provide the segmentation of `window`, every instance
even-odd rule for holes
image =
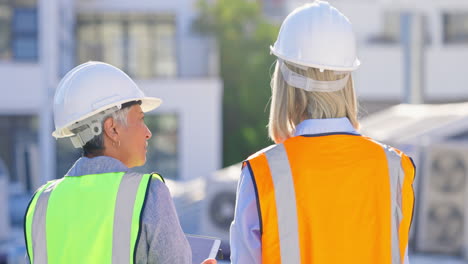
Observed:
[[[77,51],[78,61],[81,63],[91,60],[104,61],[122,69],[133,77],[143,79],[158,77],[172,77],[176,76],[177,67],[175,49],[175,24],[173,16],[165,15],[101,13],[102,14],[80,14],[78,17],[78,27],[77,34],[78,44]]]
[[[382,26],[382,31],[378,35],[372,36],[368,41],[372,43],[382,44],[386,44],[399,43],[400,39],[400,29],[401,15],[399,12],[389,11],[385,11],[382,16],[383,21]]]
[[[389,10],[384,12],[382,16],[383,21],[382,26],[382,30],[379,34],[371,36],[369,39],[369,43],[380,44],[399,44],[401,41],[401,36],[402,30],[406,30],[406,28],[410,22],[411,17],[409,13],[403,13],[396,11]],[[425,32],[424,35],[424,42],[429,45],[430,42],[430,35],[428,31],[427,21],[427,17],[423,15],[422,20],[422,27]]]
[[[456,12],[451,13],[443,14],[443,38],[445,44],[459,44],[468,43],[468,12]]]
[[[40,176],[39,166],[40,162],[38,134],[38,116],[22,116],[24,115],[13,116],[5,115],[0,117],[0,158],[4,163],[9,174],[9,182],[19,184],[22,190],[33,191],[39,186]]]
[[[4,4],[0,4],[0,59],[8,59],[11,57],[10,40],[10,28],[11,14],[11,10],[8,6]]]
[[[179,127],[178,122],[178,116],[175,114],[149,114],[145,116],[145,121],[153,136],[148,142],[147,160],[145,165],[135,170],[143,173],[158,172],[165,178],[176,179],[179,177],[178,162],[178,131]]]
[[[37,2],[34,0],[16,0],[12,1],[0,0],[0,60],[38,61],[38,19]]]
[[[37,60],[38,56],[37,25],[37,8],[16,8],[14,11],[12,32],[13,30],[12,43],[13,55],[15,59],[20,60]]]
[[[70,139],[65,137],[64,139],[60,139],[56,140],[56,175],[55,173],[56,178],[60,178],[64,176],[69,170],[76,161],[78,159],[82,156],[82,149],[74,148]]]

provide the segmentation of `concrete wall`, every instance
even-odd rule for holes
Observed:
[[[449,46],[438,48],[435,47],[428,50],[426,60],[426,93],[429,99],[442,99],[453,100],[461,97],[468,98],[468,69],[467,65],[468,57],[468,45],[463,46]]]
[[[1,62],[0,65],[0,78],[2,81],[0,88],[1,93],[0,98],[0,114],[29,114],[38,112],[44,97],[43,90],[44,92],[43,84],[42,71],[39,64],[29,63]]]
[[[355,72],[354,76],[356,91],[360,98],[368,100],[377,100],[381,99],[390,100],[398,100],[402,98],[404,80],[402,63],[403,65],[402,53],[400,47],[373,46],[360,51],[359,56],[362,64],[359,69]]]
[[[178,137],[179,143],[179,171],[181,179],[186,180],[192,179],[198,177],[206,177],[222,166],[222,85],[220,80],[216,79],[192,79],[190,80],[167,80],[139,81],[138,84],[147,95],[162,98],[163,104],[154,112],[161,113],[177,113],[179,120],[179,133]]]

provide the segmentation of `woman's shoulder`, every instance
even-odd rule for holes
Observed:
[[[376,147],[384,150],[387,156],[391,157],[409,159],[413,164],[411,157],[410,157],[401,150],[397,148],[390,145],[386,144],[367,136],[362,136],[361,138],[370,145],[372,145]]]
[[[144,221],[152,219],[160,212],[164,211],[167,206],[174,207],[171,195],[169,189],[166,184],[157,177],[153,176],[151,177],[147,190],[146,197],[143,210]]]
[[[260,150],[253,154],[248,157],[245,161],[251,160],[265,153],[270,150],[276,146],[278,145],[276,144],[272,144],[274,145],[271,145]]]

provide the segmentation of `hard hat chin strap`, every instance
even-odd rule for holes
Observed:
[[[288,67],[284,61],[278,59],[279,66],[283,77],[286,83],[293,87],[302,89],[311,92],[313,91],[318,92],[334,92],[343,89],[346,85],[350,75],[350,73],[343,72],[335,73],[336,74],[345,74],[345,76],[341,79],[333,81],[320,81],[312,79],[292,71]],[[301,69],[307,70],[307,67],[300,66]]]
[[[69,128],[74,134],[70,138],[75,148],[82,148],[88,142],[94,138],[102,133],[102,123],[104,119],[111,114],[121,109],[118,106],[105,110],[99,113],[74,124]]]

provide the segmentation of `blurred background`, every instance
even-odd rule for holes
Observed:
[[[156,111],[147,115],[146,122],[153,132],[146,165],[135,170],[144,172],[157,171],[165,177],[173,196],[184,232],[215,236],[223,239],[223,252],[229,257],[228,232],[234,211],[236,186],[240,171],[240,162],[251,154],[271,144],[267,137],[267,122],[270,94],[269,83],[274,57],[269,54],[269,45],[274,44],[282,19],[295,8],[308,1],[290,0],[174,0],[170,1],[130,0],[0,0],[0,263],[24,263],[23,216],[32,193],[46,181],[62,177],[81,154],[68,140],[55,140],[51,135],[53,128],[52,106],[55,89],[61,77],[76,65],[91,60],[107,62],[126,71],[148,95],[163,98],[164,104]],[[363,65],[353,74],[360,103],[361,133],[401,149],[412,156],[417,166],[416,199],[411,235],[410,252],[411,263],[468,263],[468,84],[468,0],[329,0],[351,20],[358,38],[358,54]]]

